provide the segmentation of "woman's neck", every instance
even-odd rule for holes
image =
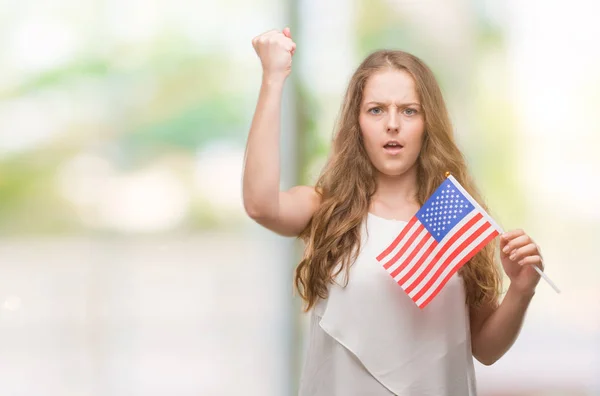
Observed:
[[[417,198],[418,189],[416,173],[416,168],[412,168],[400,176],[390,176],[379,174],[376,181],[377,187],[375,194],[371,197],[371,204],[370,211],[377,215],[384,217],[404,218],[412,216],[420,207]]]
[[[385,201],[417,202],[418,188],[416,167],[413,167],[400,176],[390,176],[379,173],[376,180],[377,188],[373,197]]]

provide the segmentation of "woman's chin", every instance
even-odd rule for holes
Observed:
[[[379,172],[382,176],[392,178],[405,176],[407,172],[407,168],[383,168],[385,169],[380,169]]]
[[[405,164],[393,164],[393,166],[386,164],[388,166],[380,166],[376,167],[377,171],[383,176],[393,178],[405,176],[410,173],[417,170],[415,164],[412,166],[408,166]]]

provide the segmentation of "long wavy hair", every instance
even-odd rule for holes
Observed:
[[[486,211],[487,209],[468,172],[465,159],[455,142],[447,109],[439,86],[432,72],[419,58],[402,51],[381,50],[371,54],[362,62],[350,80],[336,125],[330,156],[315,187],[321,198],[321,204],[306,227],[299,236],[305,243],[304,255],[296,270],[295,277],[295,287],[305,302],[305,311],[311,310],[318,298],[327,298],[328,286],[344,270],[347,284],[350,267],[358,255],[361,247],[361,226],[368,213],[372,197],[376,190],[375,171],[364,146],[359,124],[359,114],[365,85],[369,77],[376,72],[387,68],[406,71],[413,77],[424,114],[425,126],[422,148],[417,161],[417,175],[418,185],[417,200],[421,206],[443,181],[448,170]],[[496,301],[501,290],[501,276],[495,260],[495,243],[489,243],[459,270],[465,282],[467,305],[473,306]]]

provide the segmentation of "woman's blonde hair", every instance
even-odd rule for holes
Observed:
[[[371,198],[376,189],[373,167],[366,152],[359,125],[359,114],[365,85],[369,77],[376,72],[387,68],[406,71],[413,77],[424,115],[425,131],[421,151],[417,161],[418,194],[416,198],[421,205],[445,179],[445,172],[449,171],[482,206],[487,210],[468,172],[465,160],[454,140],[452,127],[440,88],[432,72],[419,58],[402,51],[381,50],[371,54],[360,65],[352,77],[345,95],[336,127],[330,157],[315,187],[321,198],[321,204],[300,237],[305,243],[304,255],[296,270],[295,285],[300,295],[306,303],[305,310],[309,310],[319,298],[327,298],[328,286],[341,271],[347,272],[360,251],[361,225],[368,213]],[[465,285],[468,305],[475,306],[497,300],[501,286],[500,272],[495,262],[495,243],[489,243],[460,269]]]

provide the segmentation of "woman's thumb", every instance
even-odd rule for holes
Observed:
[[[289,27],[285,27],[287,28],[284,28],[282,33],[287,37],[291,39],[291,32]]]

